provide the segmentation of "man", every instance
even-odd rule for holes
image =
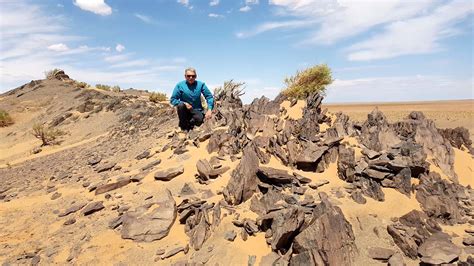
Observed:
[[[179,119],[179,126],[183,131],[188,131],[194,128],[194,126],[199,126],[203,123],[203,119],[210,119],[212,116],[212,112],[214,105],[214,99],[212,94],[204,82],[196,81],[197,75],[195,68],[189,68],[185,70],[185,80],[178,83],[175,87],[171,96],[170,101],[172,105],[177,107],[177,111]],[[201,100],[201,94],[205,97],[208,107],[207,111],[204,115]]]

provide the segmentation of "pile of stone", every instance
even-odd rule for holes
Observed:
[[[177,207],[179,215],[179,221],[181,224],[185,224],[185,233],[190,237],[190,246],[196,250],[200,250],[205,242],[211,235],[215,228],[220,224],[221,216],[221,211],[220,204],[208,204],[205,200],[193,199],[184,199]]]

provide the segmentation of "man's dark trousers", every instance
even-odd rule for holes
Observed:
[[[204,115],[203,114],[200,110],[190,109],[188,109],[184,103],[181,103],[177,105],[177,111],[179,119],[179,126],[182,130],[186,130],[186,131],[190,130],[194,128],[194,126],[200,126],[203,122]]]

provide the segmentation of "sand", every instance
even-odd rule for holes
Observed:
[[[256,256],[256,266],[271,250],[265,241],[264,232],[249,237],[247,241],[242,240],[236,227],[231,224],[235,216],[224,208],[221,224],[206,242],[201,250],[196,252],[192,248],[188,254],[180,253],[168,259],[155,261],[157,249],[169,250],[177,246],[184,246],[190,241],[184,230],[184,226],[175,221],[168,236],[160,240],[149,243],[139,243],[121,238],[119,231],[109,229],[107,223],[117,215],[111,208],[120,202],[127,202],[134,206],[138,206],[146,196],[161,193],[166,189],[171,190],[177,205],[184,199],[178,196],[185,182],[191,182],[198,192],[197,196],[201,197],[204,190],[210,189],[214,195],[208,198],[208,202],[216,203],[223,198],[219,193],[227,184],[238,162],[226,157],[222,164],[231,169],[207,185],[197,183],[195,178],[196,170],[196,162],[200,159],[209,159],[217,154],[208,154],[206,148],[208,141],[204,141],[198,148],[188,144],[189,151],[184,155],[172,156],[172,150],[157,153],[149,159],[141,160],[131,159],[122,161],[118,164],[130,170],[127,174],[132,175],[139,172],[139,168],[157,159],[161,159],[162,163],[145,177],[140,185],[134,183],[110,192],[111,200],[107,200],[104,194],[95,196],[94,192],[89,192],[79,184],[56,186],[62,197],[58,200],[50,200],[51,195],[39,190],[25,197],[0,203],[0,241],[0,248],[6,245],[19,245],[13,256],[41,248],[43,256],[53,247],[60,247],[51,256],[56,264],[69,264],[68,257],[76,252],[74,263],[90,265],[115,264],[122,262],[126,264],[147,265],[152,264],[167,265],[187,259],[193,256],[207,261],[211,265],[246,265],[250,256]],[[338,178],[336,163],[331,163],[324,173],[312,173],[286,168],[276,157],[271,157],[270,163],[266,166],[286,170],[290,173],[295,172],[309,178],[314,182],[324,179],[330,182],[316,190],[309,189],[307,193],[316,197],[321,191],[331,196],[331,201],[340,208],[353,228],[359,253],[355,259],[356,265],[382,265],[366,256],[368,248],[376,246],[393,248],[393,241],[385,230],[393,217],[399,217],[413,210],[421,210],[420,205],[414,195],[408,197],[393,189],[383,188],[386,200],[382,203],[367,197],[367,204],[356,204],[349,196],[345,188],[348,184]],[[388,104],[378,105],[389,119],[397,119],[418,108],[441,125],[461,125],[472,128],[472,101],[460,101],[456,105],[436,102],[432,103]],[[105,209],[89,217],[82,216],[78,213],[67,216],[77,218],[76,224],[70,227],[63,226],[65,218],[59,218],[53,210],[63,210],[67,202],[100,200],[104,201]],[[455,171],[459,177],[459,184],[474,186],[473,167],[473,157],[465,151],[455,148]],[[9,142],[0,147],[1,154],[0,159],[9,157],[4,153],[17,149],[23,151],[10,163],[19,164],[36,156],[25,153],[31,142],[15,143]],[[354,119],[361,118],[373,109],[373,104],[344,106],[340,105],[324,105],[332,112],[345,111]],[[154,172],[179,165],[184,166],[184,173],[168,182],[154,180]],[[95,135],[87,139],[77,138],[65,145],[46,149],[40,156],[53,153],[92,141],[103,135]],[[300,101],[290,109],[288,101],[281,105],[287,109],[288,118],[296,119],[301,118],[304,102]],[[256,219],[256,214],[249,211],[249,201],[235,207],[235,211],[243,218]],[[462,240],[466,226],[443,226],[444,231],[459,235],[453,241],[458,242]],[[236,230],[238,236],[233,243],[223,239],[228,230]],[[152,153],[161,149],[169,140],[164,137],[156,146],[151,149]],[[342,141],[350,145],[357,145],[357,139],[347,137]],[[408,265],[417,265],[417,261],[407,260]],[[356,148],[356,158],[361,156],[360,148]],[[321,131],[325,130],[331,125],[321,125]],[[339,190],[343,196],[339,198],[335,196]],[[0,262],[7,258],[0,253]],[[438,168],[434,167],[430,170],[442,172]],[[114,179],[121,176],[117,175],[110,178]],[[212,246],[213,252],[208,251]]]

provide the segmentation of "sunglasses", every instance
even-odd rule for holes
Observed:
[[[196,75],[186,75],[187,78],[196,78]]]

